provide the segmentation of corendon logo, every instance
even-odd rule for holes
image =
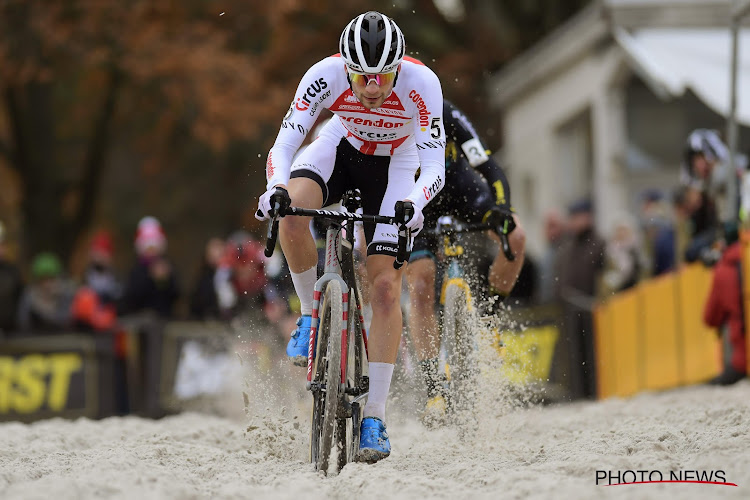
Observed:
[[[272,163],[272,152],[270,152],[268,156],[266,167],[266,173],[267,179],[269,179],[273,176],[274,172],[274,167]]]
[[[427,110],[427,106],[421,96],[414,90],[409,92],[409,96],[416,105],[418,110],[419,118],[419,123],[421,127],[429,127],[429,118],[428,118],[431,113]]]
[[[295,108],[300,111],[306,111],[310,106],[312,104],[311,99],[315,97],[320,92],[328,87],[327,83],[324,78],[320,78],[307,88],[305,94],[297,98],[295,104]]]
[[[386,121],[381,118],[374,121],[369,119],[365,119],[358,117],[342,117],[345,121],[354,123],[354,124],[373,127],[384,128],[386,129],[403,127],[405,125],[403,123]]]

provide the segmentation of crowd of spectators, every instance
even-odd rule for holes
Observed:
[[[0,221],[0,338],[32,334],[80,331],[117,332],[119,317],[146,314],[166,320],[185,319],[230,321],[240,316],[256,321],[284,325],[294,306],[291,285],[285,281],[284,263],[266,259],[263,253],[263,246],[248,233],[240,231],[225,239],[211,238],[207,243],[197,278],[193,286],[184,288],[180,275],[167,254],[167,237],[159,220],[149,216],[139,221],[134,238],[134,263],[123,281],[113,266],[115,249],[111,235],[105,231],[98,231],[89,242],[84,271],[75,280],[59,257],[52,252],[42,252],[32,257],[27,274],[22,272],[9,258],[7,233]],[[177,303],[184,299],[187,312],[181,313]],[[279,335],[279,346],[284,344]]]

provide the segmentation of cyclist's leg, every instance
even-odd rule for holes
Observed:
[[[397,247],[398,233],[393,226],[380,224],[363,224],[367,245],[367,275],[370,288],[370,301],[373,313],[368,345],[370,387],[361,428],[360,460],[375,461],[385,457],[390,453],[390,445],[384,424],[386,403],[399,346],[402,328],[402,319],[400,303],[402,271],[393,268]],[[405,199],[415,184],[414,176],[419,163],[415,148],[411,153],[397,154],[392,157],[365,155],[351,147],[346,154],[345,163],[351,166],[348,171],[353,186],[362,190],[363,210],[367,214],[377,213],[388,216],[394,215],[395,202]]]
[[[292,274],[302,273],[317,265],[317,251],[314,240],[309,229],[309,217],[285,217],[280,220],[279,229],[279,239],[286,259]],[[290,178],[288,189],[292,206],[314,209],[321,208],[323,201],[323,193],[318,183],[309,178],[303,177]]]
[[[419,361],[438,357],[440,345],[439,329],[435,309],[435,295],[436,265],[434,260],[426,256],[409,262],[406,272],[410,298],[409,331]]]
[[[314,289],[317,278],[317,251],[314,240],[309,228],[309,217],[285,217],[280,220],[279,239],[288,263],[293,284],[300,301],[301,316],[294,331],[287,347],[287,354],[297,365],[304,366],[307,359]],[[337,148],[340,138],[332,134],[322,134],[299,155],[292,166],[290,181],[288,187],[292,205],[307,208],[320,208],[330,196],[337,194],[340,182],[340,175],[336,175],[336,162]]]
[[[518,216],[514,214],[514,219],[516,227],[508,236],[509,243],[515,257],[515,261],[508,261],[500,247],[499,235],[491,231],[489,233],[491,238],[497,242],[498,246],[498,250],[493,262],[490,267],[488,279],[491,286],[502,296],[506,296],[510,294],[517,280],[524,262],[526,237],[524,229]]]
[[[435,283],[437,270],[436,263],[430,255],[422,253],[421,258],[410,261],[406,272],[409,289],[410,310],[409,319],[409,332],[417,354],[420,370],[427,392],[427,398],[425,410],[422,416],[424,422],[429,425],[439,424],[444,419],[447,407],[443,391],[443,374],[440,369],[439,356],[441,341],[441,333],[439,327],[435,308],[436,300],[436,290]]]

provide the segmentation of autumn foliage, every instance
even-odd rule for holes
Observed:
[[[316,0],[215,0],[5,0],[0,3],[0,186],[0,218],[6,219],[20,243],[22,257],[50,248],[67,257],[94,228],[106,225],[127,242],[138,218],[147,213],[161,217],[184,261],[196,261],[206,238],[250,223],[256,196],[262,191],[264,161],[301,74],[314,62],[335,52],[340,31],[353,16],[372,7],[371,2]],[[398,21],[407,38],[407,51],[434,68],[443,81],[444,92],[473,115],[486,114],[484,77],[529,43],[529,32],[516,24],[519,19],[534,24],[534,40],[541,34],[539,26],[556,24],[585,1],[573,2],[561,12],[558,2],[536,2],[536,10],[516,7],[523,2],[460,2],[465,9],[462,20],[448,20],[430,0],[388,2],[384,12]],[[497,117],[482,116],[478,123],[497,124]],[[541,15],[552,16],[540,24]]]

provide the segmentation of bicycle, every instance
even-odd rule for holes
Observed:
[[[305,216],[327,220],[324,272],[315,285],[307,370],[307,389],[312,392],[313,400],[310,451],[310,459],[317,470],[327,473],[332,461],[337,472],[354,459],[359,448],[359,434],[365,401],[369,393],[369,379],[365,372],[367,357],[367,336],[362,311],[361,292],[356,277],[354,259],[354,221],[398,225],[398,253],[393,267],[400,268],[408,258],[409,230],[399,222],[404,216],[361,215],[355,212],[362,206],[359,189],[345,192],[342,203],[344,211],[318,210],[293,207],[282,210],[276,205],[269,229],[265,253],[269,258],[274,250],[278,233],[278,218],[284,216]],[[349,305],[353,300],[356,310]]]
[[[467,389],[476,371],[476,363],[472,356],[476,348],[473,332],[479,321],[478,309],[472,289],[480,290],[479,296],[484,295],[488,287],[485,279],[479,279],[478,286],[472,287],[468,279],[470,273],[465,268],[467,253],[460,240],[462,234],[496,229],[492,225],[484,223],[480,224],[464,224],[456,221],[449,215],[440,218],[434,232],[443,238],[444,271],[439,301],[442,305],[441,323],[441,343],[445,350],[444,397],[449,408],[456,409],[464,407],[466,402],[462,399],[468,394]],[[503,231],[499,232],[502,249],[507,259],[512,262],[515,258],[509,244],[507,234]]]

